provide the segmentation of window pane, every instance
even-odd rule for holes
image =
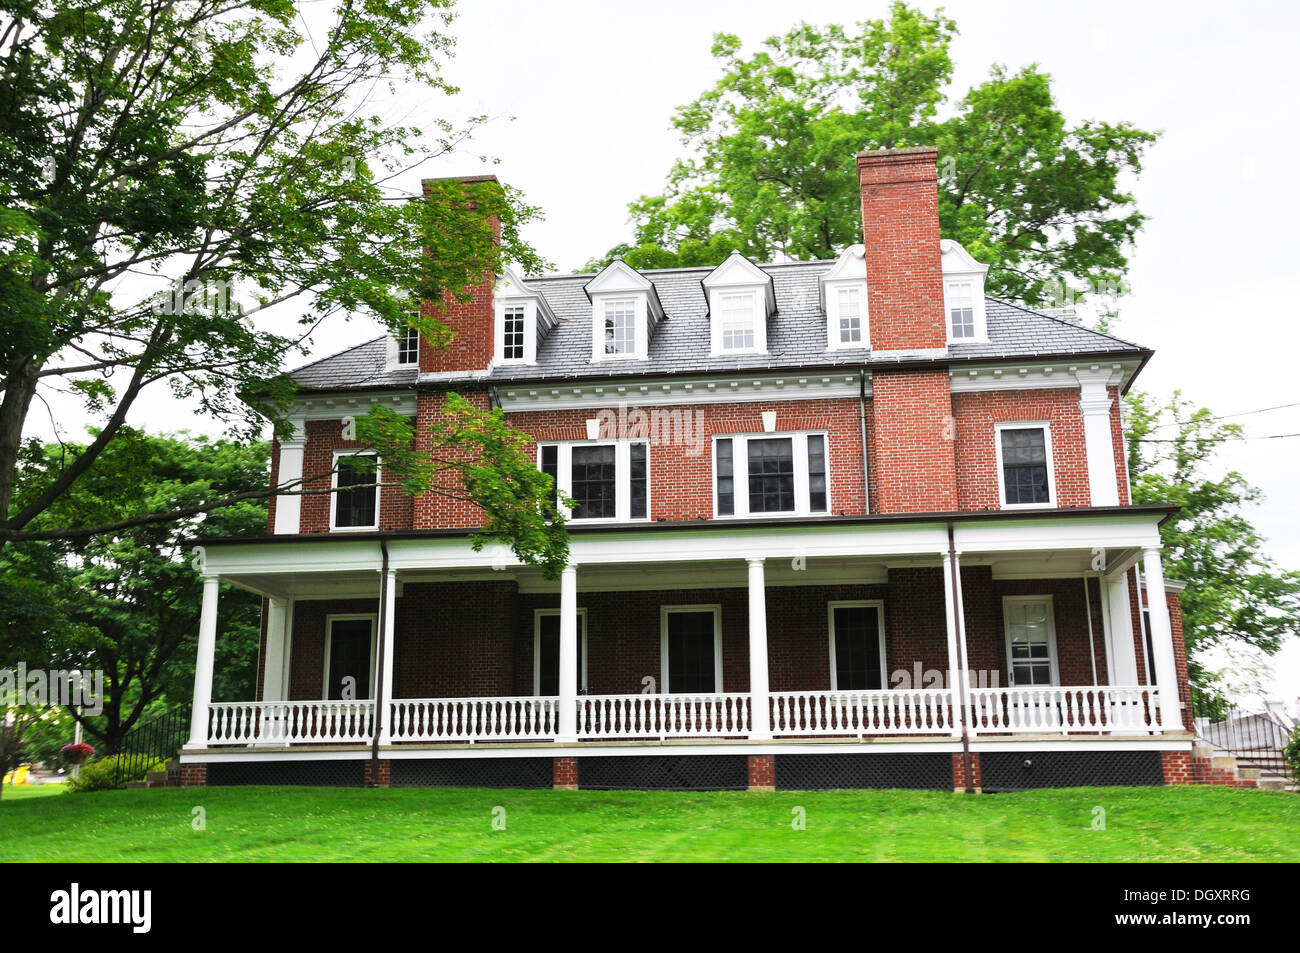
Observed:
[[[809,508],[810,512],[825,512],[827,508],[825,437],[821,435],[810,435],[807,439],[808,458]]]
[[[714,649],[714,616],[712,612],[669,612],[668,617],[668,651],[669,691],[673,693],[714,692],[716,688]]]
[[[955,339],[975,337],[972,285],[968,283],[955,283],[947,287],[946,294],[950,319],[950,336]]]
[[[419,332],[413,328],[407,328],[399,342],[398,353],[398,364],[412,364],[418,362],[418,350]]]
[[[878,690],[883,688],[880,654],[878,608],[865,606],[851,606],[834,608],[834,623],[836,666],[836,685],[839,690]]]
[[[524,320],[525,308],[521,305],[513,305],[504,308],[503,343],[503,357],[507,360],[522,360],[524,356]]]
[[[607,301],[604,307],[604,354],[629,354],[635,352],[635,317],[636,311],[635,302],[631,300]]]
[[[728,439],[717,440],[716,450],[717,502],[719,515],[734,515],[734,477],[732,440]]]
[[[722,346],[724,350],[753,348],[755,343],[754,312],[754,299],[752,293],[743,295],[722,295],[720,307],[721,312]]]
[[[337,491],[335,495],[335,527],[365,527],[375,525],[377,487],[376,482],[376,461],[374,455],[347,455],[339,458],[336,479]]]
[[[616,491],[615,468],[615,448],[611,445],[598,446],[575,446],[572,450],[572,496],[576,502],[573,514],[574,519],[591,518],[611,518],[615,516],[615,497]]]
[[[1044,503],[1050,501],[1044,429],[1036,428],[1005,429],[1001,431],[1001,444],[1005,495],[1007,504],[1028,503]]]
[[[644,443],[633,443],[629,445],[630,457],[630,519],[645,518],[647,514],[648,482],[648,445]]]
[[[551,498],[552,509],[558,509],[558,445],[546,445],[541,448],[541,469],[543,473],[551,477],[553,486]]]
[[[792,512],[795,508],[793,442],[791,438],[773,438],[769,439],[752,439],[748,441],[749,508],[751,513],[766,512]]]

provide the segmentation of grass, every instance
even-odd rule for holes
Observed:
[[[1203,787],[1062,789],[1000,795],[967,796],[939,792],[859,791],[757,793],[577,792],[464,789],[362,789],[222,787],[117,791],[55,797],[32,796],[0,800],[0,861],[954,861],[1300,861],[1300,798],[1293,794]],[[1095,806],[1105,807],[1106,830],[1092,830]],[[806,811],[806,830],[791,829],[796,807]],[[196,806],[205,813],[206,830],[191,828]],[[492,828],[495,808],[504,808],[505,830]]]
[[[66,782],[51,782],[38,784],[5,785],[0,796],[0,806],[11,800],[23,800],[35,798],[47,797],[52,795],[66,793],[67,787]]]

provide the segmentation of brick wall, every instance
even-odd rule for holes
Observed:
[[[440,476],[439,483],[447,492],[428,491],[412,501],[410,526],[419,529],[442,528],[478,528],[484,524],[484,513],[471,502],[447,494],[464,495],[464,488],[456,474],[445,473]],[[421,392],[417,399],[416,433],[417,447],[426,452],[433,452],[433,439],[429,432],[429,426],[443,416],[447,394],[440,392]],[[459,393],[478,410],[487,410],[490,405],[489,393],[483,388],[465,388]]]
[[[304,494],[301,499],[300,533],[321,533],[330,531],[331,509],[334,497],[329,491],[335,451],[366,449],[359,441],[342,439],[343,425],[341,420],[307,420],[303,470],[306,489],[318,492]],[[393,530],[410,528],[412,524],[413,501],[399,486],[381,487],[379,505],[380,530]],[[387,481],[388,475],[381,472],[381,479]]]
[[[873,379],[871,449],[873,457],[873,500],[877,513],[914,512],[945,512],[957,509],[958,500],[956,483],[951,395],[947,370],[928,372],[877,372]]]

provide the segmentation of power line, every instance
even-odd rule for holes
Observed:
[[[1217,421],[1258,414],[1271,411],[1296,407],[1300,406],[1300,402],[1290,403],[1230,414],[1214,416],[1207,419],[1210,421]],[[1155,425],[1152,429],[1159,429],[1179,425],[1179,420]]]
[[[1300,433],[1245,436],[1234,437],[1214,438],[1214,442],[1229,442],[1249,440],[1279,439],[1300,437]],[[1178,443],[1183,441],[1177,438],[1158,439],[1148,438],[1139,438],[1137,442],[1142,443]],[[1198,438],[1188,438],[1189,440]]]

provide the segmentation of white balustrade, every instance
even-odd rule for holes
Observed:
[[[702,694],[581,695],[577,700],[578,737],[584,739],[609,739],[620,738],[655,739],[701,737],[746,737],[750,730],[750,697],[744,693],[710,693]]]
[[[548,740],[554,737],[558,730],[559,702],[557,698],[527,696],[429,699],[397,699],[392,704],[391,738],[395,742]]]
[[[901,691],[827,691],[771,693],[773,734],[780,736],[825,735],[850,736],[948,733],[953,725],[953,692],[946,690],[923,690]]]
[[[367,700],[352,701],[305,701],[258,703],[254,702],[216,703],[209,705],[208,745],[240,744],[337,743],[369,742],[373,734],[374,702]]]
[[[1158,689],[1141,686],[1037,686],[995,689],[972,689],[970,693],[971,725],[978,732],[1042,733],[1162,731],[1158,716]]]

